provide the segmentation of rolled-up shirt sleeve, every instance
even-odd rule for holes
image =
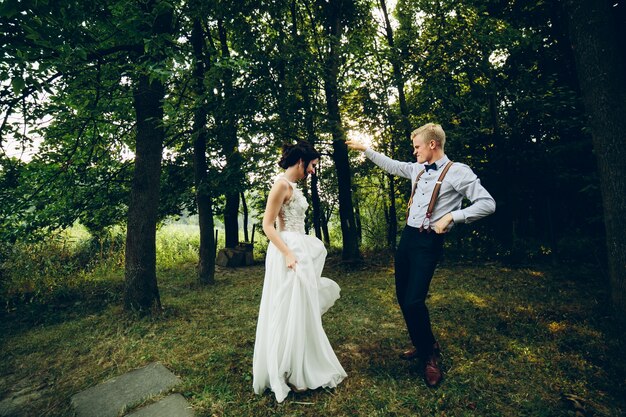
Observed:
[[[367,158],[369,159],[382,169],[391,174],[405,178],[412,179],[412,175],[414,171],[414,163],[402,162],[392,159],[382,154],[377,152],[370,148],[367,148],[364,152]]]
[[[458,180],[453,182],[453,188],[466,198],[469,199],[472,204],[463,209],[455,210],[451,212],[454,223],[458,224],[463,223],[470,223],[487,216],[495,212],[496,204],[494,199],[482,185],[479,178],[475,175],[469,167],[465,167],[466,172],[461,175],[457,176]]]

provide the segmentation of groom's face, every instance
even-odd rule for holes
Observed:
[[[413,147],[414,149],[413,154],[416,158],[418,163],[422,164],[426,162],[430,162],[433,156],[434,146],[431,145],[433,141],[425,142],[425,139],[423,135],[416,135],[413,139]]]

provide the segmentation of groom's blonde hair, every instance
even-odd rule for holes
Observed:
[[[446,138],[445,133],[441,125],[433,123],[428,123],[414,130],[411,134],[411,140],[412,140],[419,135],[423,136],[424,142],[429,142],[433,140],[443,149],[445,145]]]

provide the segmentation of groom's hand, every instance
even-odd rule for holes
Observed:
[[[447,232],[450,225],[453,222],[453,218],[450,212],[449,214],[444,215],[440,220],[435,223],[434,228],[435,232],[438,234],[446,233]]]
[[[346,145],[351,149],[359,150],[360,151],[365,151],[367,148],[367,146],[360,142],[356,140],[346,140]]]

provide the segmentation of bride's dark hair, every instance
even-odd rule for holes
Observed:
[[[310,161],[320,158],[321,154],[308,142],[300,139],[296,144],[283,144],[282,149],[282,156],[278,164],[281,168],[286,169],[296,164],[301,158],[303,161],[306,169]]]

